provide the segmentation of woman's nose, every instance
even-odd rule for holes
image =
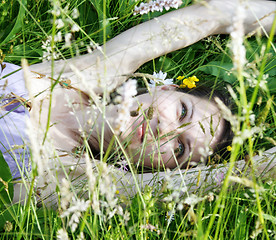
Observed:
[[[173,121],[167,117],[159,114],[155,114],[149,122],[149,126],[151,129],[150,133],[154,135],[155,138],[161,138],[167,136],[174,135],[177,131],[178,125],[177,121]]]

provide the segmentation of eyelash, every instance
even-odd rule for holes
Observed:
[[[175,152],[176,155],[177,153],[176,158],[180,158],[184,153],[184,147],[183,143],[179,140],[178,141],[178,148],[176,148],[174,152]]]
[[[178,141],[178,147],[175,151],[175,153],[178,153],[176,157],[179,158],[184,154],[184,147],[183,143],[179,140]],[[184,119],[187,114],[187,109],[184,103],[182,101],[181,103],[182,109],[179,120],[180,120],[180,122]]]
[[[187,114],[187,109],[185,104],[181,102],[182,109],[179,120],[182,121],[185,117]]]

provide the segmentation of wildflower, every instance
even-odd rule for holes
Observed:
[[[252,112],[249,116],[249,120],[251,125],[254,126],[255,124],[256,115],[251,111]]]
[[[4,228],[5,232],[11,232],[13,228],[13,224],[9,221],[6,221],[4,225]]]
[[[243,22],[246,15],[245,12],[245,4],[241,1],[240,0],[238,6],[236,10],[236,14],[233,19],[233,26],[231,30],[230,31],[231,40],[230,47],[232,51],[233,55],[233,61],[234,69],[237,70],[241,70],[246,63],[246,52],[245,48],[243,44],[244,30]]]
[[[55,17],[59,17],[61,13],[60,9],[56,8],[57,9],[53,9],[51,12],[51,14],[57,16]]]
[[[155,226],[148,223],[149,224],[143,225],[141,225],[141,229],[144,229],[152,231],[151,232],[155,231],[158,235],[160,234],[160,230],[157,230],[157,228]]]
[[[214,201],[214,195],[211,191],[207,196],[207,200],[210,202]]]
[[[80,14],[77,8],[74,8],[71,14],[71,15],[73,19],[77,19],[78,18]]]
[[[263,137],[263,131],[265,130],[265,126],[257,127],[256,126],[249,129],[244,129],[243,131],[239,131],[235,132],[235,135],[233,140],[233,144],[238,144],[242,145],[245,140],[250,138],[253,139],[258,133],[261,138]]]
[[[67,217],[71,214],[72,214],[68,223],[71,228],[72,232],[74,233],[78,226],[80,217],[82,212],[85,212],[90,205],[90,201],[84,201],[83,199],[81,200],[77,198],[73,197],[75,198],[72,198],[71,206],[65,211],[61,214],[61,218]]]
[[[263,232],[263,227],[259,219],[257,219],[255,223],[255,228],[251,234],[250,237],[252,239],[256,239],[259,234]]]
[[[146,14],[150,12],[154,12],[157,11],[162,12],[164,7],[167,12],[170,8],[174,8],[176,9],[182,4],[182,0],[157,0],[155,1],[150,1],[147,3],[142,2],[139,6],[140,7],[135,6],[133,15],[142,14],[140,15]]]
[[[163,73],[160,69],[159,73],[154,72],[153,75],[153,79],[150,79],[150,81],[149,85],[151,88],[157,86],[164,85],[168,85],[173,84],[173,79],[166,79],[167,75],[167,73]]]
[[[232,147],[230,145],[228,146],[227,147],[227,151],[232,151]]]
[[[121,167],[118,169],[125,172],[129,171],[128,170],[128,164],[126,160],[122,160],[122,161],[118,163]]]
[[[49,162],[52,154],[51,141],[49,138],[46,138],[45,145],[38,144],[42,142],[42,136],[44,136],[44,132],[45,131],[40,128],[34,130],[33,123],[34,122],[30,119],[29,118],[27,122],[26,120],[26,132],[29,138],[30,145],[31,151],[32,149],[33,162],[36,166],[37,167],[38,175],[42,176],[44,173],[44,171],[50,171],[49,166],[50,166]]]
[[[63,28],[64,26],[65,25],[63,20],[59,18],[59,19],[56,20],[55,25],[56,23],[56,28],[59,29]]]
[[[64,210],[66,210],[69,205],[69,203],[71,200],[73,196],[73,194],[70,190],[70,183],[67,179],[63,178],[61,181],[60,193],[61,201],[60,199],[61,207]]]
[[[62,34],[60,31],[58,32],[57,33],[54,37],[54,42],[61,42],[62,40]]]
[[[123,215],[123,220],[126,226],[127,223],[130,219],[130,214],[126,209],[125,212]]]
[[[57,239],[60,240],[69,240],[69,238],[66,230],[65,230],[61,228],[61,230],[60,228],[57,232]]]
[[[249,87],[254,88],[255,88],[258,84],[261,89],[266,90],[267,88],[267,79],[269,78],[269,74],[263,74],[259,80],[259,78],[261,73],[260,72],[255,61],[251,62],[250,62],[245,65],[246,71],[246,73],[244,70],[243,74]]]
[[[73,24],[71,28],[71,32],[77,32],[81,29],[80,28],[77,24]]]
[[[53,48],[51,45],[52,37],[50,36],[46,39],[45,43],[43,40],[42,43],[43,55],[42,59],[43,61],[47,60],[45,61],[50,61],[52,57],[52,55],[54,59],[58,59],[60,55],[59,54],[56,50],[56,49],[55,45]],[[58,41],[60,38],[60,36],[58,36],[53,39]]]
[[[101,51],[102,51],[102,48],[99,44],[92,41],[89,42],[91,43],[89,43],[93,50],[97,49]]]
[[[134,11],[134,15],[136,15],[138,13],[142,14],[140,15],[147,14],[149,11],[148,6],[147,4],[142,2],[139,7],[135,6]]]
[[[80,232],[80,233],[77,238],[77,240],[85,240],[85,237],[83,232]]]
[[[108,167],[106,163],[99,163],[95,169],[91,169],[91,173],[88,175],[93,175],[96,179],[93,189],[90,186],[91,196],[92,194],[91,204],[95,214],[97,214],[104,222],[110,219],[116,214],[122,216],[126,223],[129,219],[129,213],[123,211],[122,207],[118,203],[118,199],[115,195],[119,193],[118,191],[117,193],[116,186],[113,181],[112,176],[112,169]]]
[[[197,204],[205,199],[206,198],[199,197],[194,194],[191,194],[191,195],[187,197],[184,201],[184,203],[192,207],[193,207]]]
[[[135,96],[137,93],[136,87],[137,85],[137,81],[132,79],[131,79],[126,82],[125,82],[123,86],[118,89],[118,93],[122,96],[122,102],[118,110],[119,114],[118,118],[114,121],[116,121],[116,125],[115,132],[119,133],[120,132],[124,132],[126,129],[126,124],[129,119],[129,110],[131,106],[132,106],[134,101],[133,96]]]
[[[86,174],[88,178],[88,183],[89,189],[91,192],[91,193],[93,192],[96,185],[96,177],[93,171],[93,166],[88,155],[89,154],[85,154],[86,170]]]
[[[184,88],[187,87],[191,89],[192,88],[196,87],[196,83],[194,83],[199,81],[199,79],[195,76],[189,77],[184,79],[184,76],[179,76],[178,78],[177,76],[177,80],[181,80],[183,79],[182,83],[180,84],[180,88]]]
[[[175,217],[174,210],[175,209],[171,210],[167,212],[166,213],[166,221],[168,221],[168,225],[172,222],[170,221],[174,221],[175,218],[174,215]]]
[[[65,36],[65,43],[64,47],[70,47],[71,45],[72,33],[66,33]]]
[[[247,187],[252,188],[251,190],[255,191],[256,188],[260,193],[260,191],[264,191],[264,188],[263,187],[256,184],[251,180],[245,177],[231,176],[230,175],[229,180],[235,182],[239,184],[242,184]]]
[[[58,29],[58,32],[56,36],[54,36],[54,42],[61,42],[64,38],[65,42],[63,48],[69,48],[71,45],[72,40],[74,40],[73,37],[72,33],[80,31],[80,27],[71,19],[75,19],[79,17],[79,13],[78,9],[74,8],[71,14],[71,18],[67,16],[70,14],[69,9],[69,4],[67,4],[63,9],[59,1],[54,1],[52,0],[50,1],[53,7],[53,11],[52,9],[51,14],[57,18],[54,23],[56,25],[56,29]],[[55,52],[59,52],[57,51],[53,51],[59,48],[55,44],[53,48],[48,42],[44,42],[42,48],[46,50],[44,51],[43,52],[43,60],[47,60],[47,61],[51,60],[53,54],[54,58],[55,59],[56,59],[61,56]],[[71,31],[67,32],[69,28],[70,30]]]
[[[212,155],[213,153],[212,149],[207,145],[203,148],[204,147],[200,147],[198,150],[201,156],[200,158],[201,162],[205,162],[205,160],[206,160],[208,156]]]

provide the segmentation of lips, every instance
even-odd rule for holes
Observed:
[[[140,117],[142,118],[138,120],[137,135],[140,140],[141,144],[143,142],[145,131],[145,122],[143,117]]]
[[[141,125],[142,133],[141,139],[141,143],[142,143],[144,139],[145,129],[145,123],[144,121]]]

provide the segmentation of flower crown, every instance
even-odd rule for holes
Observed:
[[[174,79],[166,79],[167,75],[167,73],[163,73],[162,71],[159,71],[159,73],[154,72],[153,75],[153,79],[150,79],[149,83],[149,87],[153,88],[153,87],[165,85],[174,85]],[[194,76],[186,78],[183,76],[179,76],[175,79],[182,81],[178,87],[181,88],[185,88],[187,87],[191,89],[196,87],[196,82],[200,81],[199,80],[196,76]]]

